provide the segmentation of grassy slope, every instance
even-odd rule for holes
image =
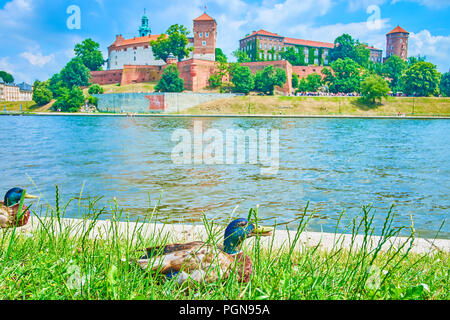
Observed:
[[[157,234],[141,235],[137,229],[125,239],[117,237],[117,227],[113,222],[110,229],[102,231],[107,240],[92,240],[86,236],[90,228],[94,228],[92,220],[86,220],[86,231],[78,230],[78,236],[71,236],[66,227],[61,235],[54,231],[58,221],[55,208],[49,208],[49,216],[55,218],[48,222],[44,220],[40,228],[28,236],[17,230],[14,235],[10,231],[0,231],[0,299],[194,299],[204,300],[213,299],[445,299],[449,299],[448,281],[449,277],[449,254],[445,252],[421,255],[393,250],[382,252],[365,249],[323,251],[316,247],[304,247],[302,252],[285,250],[281,252],[267,248],[258,250],[259,246],[244,248],[252,259],[254,269],[250,283],[244,284],[234,281],[235,276],[206,285],[197,284],[181,287],[175,281],[141,270],[132,260],[143,254],[135,250],[166,243],[171,240]],[[94,219],[103,212],[91,203],[81,207],[87,208],[84,216]],[[371,216],[364,215],[356,225],[371,228]],[[396,231],[390,227],[388,216],[386,234],[388,239],[396,236]],[[113,207],[111,214],[112,222],[120,215],[120,209]],[[302,220],[298,232],[302,232],[307,222]]]
[[[4,112],[4,107],[6,107],[6,111],[21,111],[20,105],[22,104],[22,108],[23,112],[43,112],[48,111],[54,102],[55,101],[53,101],[46,105],[42,106],[40,106],[36,105],[34,101],[27,101],[19,102],[21,101],[17,101],[15,102],[0,102],[0,112]]]
[[[400,112],[406,115],[411,115],[413,106],[413,98],[389,98],[383,101],[382,105],[371,107],[361,104],[356,97],[293,97],[271,96],[248,96],[246,97],[238,97],[213,101],[192,108],[185,112],[189,114],[255,114],[278,115],[281,113],[285,115],[355,115],[364,116],[387,115],[396,115]],[[443,115],[450,116],[450,98],[414,98],[414,115]]]
[[[154,87],[156,86],[157,82],[144,82],[146,83],[142,83],[132,84],[120,86],[117,84],[102,85],[101,87],[104,89],[104,94],[116,93],[141,92],[154,92]],[[83,91],[85,95],[88,95],[88,88],[87,88],[83,90]]]

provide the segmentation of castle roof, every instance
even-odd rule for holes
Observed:
[[[260,31],[253,31],[253,33],[245,37],[244,39],[251,37],[255,35],[260,35],[267,36],[278,37],[282,38],[284,37],[275,33],[272,33],[262,29],[258,30]]]
[[[334,48],[334,44],[333,43],[329,43],[316,41],[307,40],[292,38],[285,38],[285,43],[290,44],[306,46],[312,47],[327,48],[333,49]]]
[[[388,34],[400,33],[404,33],[409,34],[409,32],[408,32],[399,26],[397,24],[397,27],[390,31]]]
[[[215,21],[215,19],[214,19],[207,14],[205,13],[203,14],[197,18],[193,20],[196,21]]]
[[[111,46],[111,47],[115,46],[116,47],[132,45],[142,45],[149,44],[149,42],[153,40],[157,40],[160,36],[161,35],[149,35],[141,37],[136,37],[129,39],[125,39],[120,35],[118,36],[117,36],[115,41]]]

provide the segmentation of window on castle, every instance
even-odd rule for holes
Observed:
[[[200,39],[201,38],[203,37],[203,33],[201,31],[199,34]]]
[[[206,46],[206,41],[202,41],[202,46]]]
[[[207,31],[205,34],[206,39],[207,38],[209,37],[209,33]]]

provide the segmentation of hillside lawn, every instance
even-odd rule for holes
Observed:
[[[259,115],[341,115],[368,116],[397,116],[399,112],[408,116],[450,116],[450,98],[418,97],[420,98],[404,97],[389,97],[380,104],[372,105],[368,105],[361,103],[357,97],[296,97],[274,96],[255,96],[251,95],[218,100],[205,103],[192,108],[184,112],[185,114],[198,115],[208,114],[215,115],[223,114],[224,115],[246,115],[250,114]]]

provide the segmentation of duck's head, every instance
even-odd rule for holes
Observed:
[[[256,227],[255,225],[250,223],[247,219],[242,218],[233,221],[229,224],[225,231],[224,240],[224,251],[229,254],[235,254],[239,252],[240,246],[244,240],[250,237],[258,235],[265,236],[269,236],[272,234],[273,228],[269,227],[264,227],[260,226]]]
[[[14,206],[15,205],[19,203],[23,195],[25,197],[23,198],[34,199],[38,197],[26,193],[24,189],[16,187],[9,190],[5,195],[4,200],[4,204],[8,207]]]

